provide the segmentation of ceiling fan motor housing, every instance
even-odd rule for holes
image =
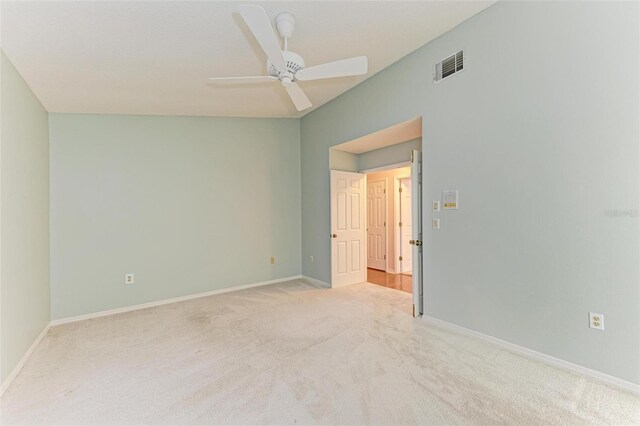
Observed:
[[[283,12],[276,16],[276,27],[281,37],[285,39],[290,38],[293,32],[295,25],[295,19],[292,14],[287,12]]]
[[[292,79],[299,70],[303,69],[306,66],[302,57],[296,53],[291,51],[283,51],[282,53],[286,61],[287,70],[278,70],[274,65],[267,61],[267,67],[269,75],[280,78],[281,77],[288,77]]]

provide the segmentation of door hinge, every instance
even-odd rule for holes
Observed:
[[[386,227],[386,221],[384,221],[383,224],[384,227]]]
[[[399,222],[399,227],[402,227],[402,222]]]
[[[402,191],[402,187],[400,187],[399,190],[400,194]]]
[[[386,194],[386,187],[383,191],[384,194]]]
[[[403,257],[401,256],[399,256],[399,260],[402,261],[403,259]]]
[[[386,261],[386,255],[385,253],[384,258]]]

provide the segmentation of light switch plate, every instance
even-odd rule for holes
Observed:
[[[432,219],[432,228],[435,229],[440,229],[440,219]]]
[[[434,201],[433,200],[432,209],[435,213],[436,212],[440,211],[440,201],[438,200]]]

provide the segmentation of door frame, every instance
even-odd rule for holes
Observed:
[[[402,269],[399,257],[401,246],[400,242],[401,232],[402,231],[399,226],[400,218],[400,197],[398,197],[398,201],[394,203],[394,217],[396,220],[393,226],[394,226],[395,235],[394,242],[395,254],[397,254],[394,260],[394,267],[395,273],[400,274]],[[410,173],[406,175],[399,176],[394,179],[394,197],[399,191],[400,185],[400,181],[406,179],[411,179],[411,175]]]
[[[329,147],[329,170],[332,170],[331,151],[335,149],[356,155],[372,151],[383,147],[396,145],[417,138],[422,138],[422,148],[418,151],[412,150],[411,160],[367,169],[360,169],[357,165],[357,161],[350,161],[348,165],[335,165],[339,168],[344,167],[351,171],[357,171],[365,174],[377,171],[388,170],[410,165],[414,171],[415,151],[419,155],[418,159],[422,160],[426,143],[425,136],[422,126],[423,117],[421,115],[407,121],[393,125]],[[424,259],[425,255],[423,249],[416,255],[412,256],[413,268],[413,289],[418,288],[415,284],[416,272],[415,263],[420,261],[420,305],[424,307],[424,299],[426,295],[424,291]],[[411,187],[419,187],[420,196],[415,199],[424,198],[425,193],[423,163],[417,167],[419,184]],[[426,238],[425,210],[421,208],[422,212],[418,211],[418,215],[423,214],[418,220],[423,232],[422,238]],[[414,306],[414,316],[415,314],[415,292],[413,292]],[[414,230],[416,221],[415,214],[412,214],[414,219]],[[333,256],[331,256],[331,266],[333,269]],[[366,240],[366,229],[363,234]],[[406,134],[412,134],[409,139]],[[390,248],[387,244],[387,254]],[[388,233],[390,227],[386,227]],[[421,204],[426,201],[421,200]]]
[[[368,201],[368,185],[378,182],[384,182],[385,208],[385,222],[386,224],[384,228],[385,242],[384,247],[385,253],[384,272],[389,272],[389,263],[388,259],[389,247],[389,231],[388,220],[389,216],[388,183],[388,178],[384,177],[370,182],[369,183],[367,175],[374,172],[366,173],[368,172],[359,172],[365,174],[365,193]],[[367,223],[367,230],[368,226],[368,202],[365,205],[365,215]],[[365,231],[367,250],[367,260],[368,262],[368,230]],[[367,262],[367,268],[369,267]]]

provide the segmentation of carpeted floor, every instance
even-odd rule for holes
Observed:
[[[587,423],[640,424],[640,398],[563,369],[551,367],[476,338],[459,335],[410,316],[411,295],[376,285],[360,284],[332,290],[316,287],[301,281],[293,281],[53,327],[1,399],[2,424],[492,424],[580,424]]]

